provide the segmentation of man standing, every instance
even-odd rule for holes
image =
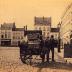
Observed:
[[[42,62],[44,62],[45,58],[45,56],[44,45],[45,44],[42,36],[40,38],[40,44],[41,52],[40,57],[42,58]]]
[[[47,37],[45,43],[46,50],[46,54],[47,62],[49,62],[49,57],[50,45],[50,41],[49,37]]]
[[[52,34],[51,37],[49,41],[48,40],[49,44],[47,46],[47,50],[48,48],[47,53],[47,60],[49,63],[49,54],[51,50],[52,54],[52,60],[54,63],[54,51],[55,43],[54,36]]]
[[[50,49],[52,53],[52,60],[54,63],[54,50],[55,44],[55,40],[53,35],[51,35],[50,42]]]

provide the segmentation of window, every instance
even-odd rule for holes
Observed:
[[[54,35],[57,36],[57,34]]]
[[[20,37],[17,38],[20,39]]]
[[[43,32],[43,36],[45,37],[45,32]]]
[[[7,34],[5,34],[5,38],[7,38]]]
[[[39,27],[39,30],[41,30],[41,27]]]
[[[45,27],[43,27],[43,31],[45,31]]]
[[[51,28],[47,27],[47,31],[51,30],[49,29]]]
[[[1,38],[4,38],[4,35],[1,35]]]
[[[34,28],[37,30],[37,27]]]
[[[70,38],[72,38],[72,34],[71,33]]]
[[[57,34],[55,34],[55,38],[57,38]]]
[[[49,36],[49,32],[48,31],[47,36]]]
[[[13,38],[14,39],[15,39],[14,35]]]
[[[23,39],[23,37],[20,38]]]
[[[8,34],[8,38],[11,38],[11,34]]]

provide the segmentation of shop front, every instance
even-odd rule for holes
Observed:
[[[1,39],[1,46],[11,46],[11,39]]]

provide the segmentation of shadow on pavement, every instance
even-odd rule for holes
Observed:
[[[36,67],[37,67],[41,69],[44,68],[57,69],[63,69],[68,70],[72,70],[72,64],[68,63],[55,62],[51,62],[49,63],[45,62],[43,63],[39,63],[33,66]]]

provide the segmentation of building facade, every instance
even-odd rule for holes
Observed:
[[[34,20],[34,24],[35,30],[42,30],[42,33],[43,37],[46,37],[50,35],[51,25],[51,17],[35,17]]]
[[[70,43],[70,37],[72,33],[72,2],[66,9],[61,18],[61,22],[60,33],[61,41],[63,44]]]
[[[12,36],[11,45],[14,46],[18,46],[18,42],[22,40],[24,36],[24,28],[14,28],[16,29],[12,29]]]
[[[53,35],[55,39],[58,39],[59,37],[59,29],[57,28],[51,28],[51,31],[50,36]]]
[[[24,26],[24,28],[16,28],[15,23],[3,23],[5,24],[1,24],[0,31],[0,45],[3,46],[18,46],[18,42],[22,40],[24,36],[24,30],[27,29],[27,26]]]
[[[0,45],[6,46],[11,45],[12,33],[12,29],[16,27],[15,24],[16,23],[3,23],[5,24],[1,24],[0,31]]]

